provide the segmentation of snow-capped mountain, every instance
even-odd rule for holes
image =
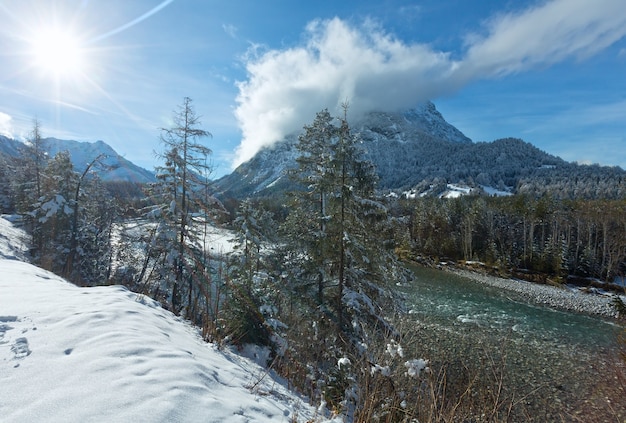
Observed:
[[[446,122],[433,103],[428,102],[418,107],[402,112],[371,112],[351,126],[360,135],[366,152],[376,165],[381,178],[380,186],[389,186],[386,175],[390,175],[397,166],[388,157],[390,152],[386,145],[392,142],[401,145],[409,143],[418,143],[423,140],[435,140],[445,142],[463,144],[472,144],[471,140],[455,127]],[[216,181],[217,190],[228,196],[239,197],[259,194],[264,195],[284,189],[291,184],[286,175],[288,170],[296,167],[296,158],[298,154],[296,147],[298,134],[291,134],[280,141],[259,151],[252,159],[241,165],[232,173]]]
[[[70,140],[62,140],[54,138],[45,138],[44,141],[48,154],[51,157],[62,151],[68,151],[76,171],[82,172],[88,164],[100,155],[104,156],[101,162],[103,166],[94,169],[104,181],[124,181],[142,183],[151,182],[155,180],[154,174],[149,171],[134,164],[120,155],[111,147],[103,141],[89,142],[81,142]],[[2,136],[0,136],[0,154],[11,157],[17,157],[21,154],[22,142]]]
[[[102,169],[96,170],[99,174],[100,178],[105,181],[125,181],[141,183],[151,182],[155,180],[154,174],[149,171],[134,164],[120,155],[111,147],[103,141],[89,142],[81,142],[69,140],[61,140],[54,138],[46,138],[45,141],[50,156],[53,156],[59,152],[67,150],[70,154],[72,162],[77,171],[81,171],[92,161],[100,155],[104,155],[102,162]]]
[[[20,155],[20,148],[24,144],[20,142],[2,135],[0,135],[0,154],[4,154],[4,155],[12,157],[16,157]]]
[[[409,142],[424,137],[432,137],[442,140],[464,144],[471,144],[472,140],[466,136],[458,129],[447,122],[432,102],[427,102],[417,107],[401,113],[370,112],[362,119],[357,122],[353,129],[361,133],[364,140],[372,140],[381,136],[387,139],[394,139],[400,142]]]
[[[446,189],[448,183],[474,188],[473,192],[526,193],[541,195],[548,192],[560,197],[577,198],[617,198],[625,194],[626,171],[615,167],[583,166],[566,162],[560,158],[542,151],[523,140],[510,138],[487,142],[473,142],[459,130],[448,123],[430,101],[418,107],[402,112],[372,112],[357,122],[350,122],[352,130],[360,136],[365,154],[375,165],[379,176],[379,189],[399,191],[413,190],[416,194],[441,195]],[[286,171],[296,168],[297,134],[293,134],[269,147],[262,149],[249,161],[241,165],[232,173],[215,181],[216,191],[225,197],[243,198],[250,196],[267,196],[293,187]]]

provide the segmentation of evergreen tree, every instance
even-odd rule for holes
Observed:
[[[15,213],[15,196],[13,190],[14,166],[12,166],[11,160],[6,156],[0,152],[0,213],[4,214]]]
[[[334,407],[359,399],[346,397],[352,385],[356,386],[369,369],[362,368],[338,377],[336,372],[338,359],[349,356],[359,363],[368,363],[373,360],[364,346],[374,344],[385,336],[398,334],[388,322],[384,310],[392,308],[391,283],[406,280],[407,274],[398,263],[394,253],[393,224],[388,218],[385,206],[375,195],[376,177],[373,165],[366,159],[358,138],[351,130],[346,119],[347,105],[343,117],[336,120],[325,110],[317,114],[313,123],[305,128],[298,145],[301,156],[293,176],[301,189],[293,192],[288,216],[282,227],[285,239],[279,252],[282,265],[280,273],[275,276],[284,283],[280,318],[289,329],[283,331],[289,353],[278,365],[288,367],[306,364],[306,370],[296,376],[304,389],[310,389]],[[315,386],[307,386],[307,381],[317,381]]]
[[[49,161],[43,176],[42,195],[30,213],[37,223],[32,238],[40,240],[40,247],[35,252],[35,261],[45,268],[61,275],[65,265],[71,238],[71,225],[73,208],[72,202],[79,175],[75,172],[68,151],[62,151]]]
[[[304,127],[304,133],[299,137],[297,146],[300,156],[296,159],[299,167],[292,174],[296,182],[304,189],[294,192],[292,198],[291,211],[287,221],[294,242],[298,247],[306,250],[307,259],[303,264],[308,274],[316,279],[317,285],[317,302],[319,306],[324,306],[324,294],[325,286],[329,283],[331,258],[327,257],[329,251],[327,227],[329,218],[328,213],[328,197],[333,187],[332,162],[333,152],[332,147],[338,133],[338,129],[333,123],[334,119],[327,110],[323,110],[317,114],[312,124]]]
[[[13,178],[13,189],[17,211],[24,217],[25,224],[32,237],[32,244],[31,248],[35,251],[41,250],[43,241],[40,236],[41,232],[38,220],[34,218],[32,212],[36,203],[40,201],[44,193],[44,176],[48,162],[48,158],[45,141],[42,137],[40,123],[36,118],[33,122],[33,128],[28,138],[22,148],[20,157],[16,159],[15,174]]]
[[[71,266],[71,273],[82,282],[88,284],[100,284],[110,280],[113,249],[112,241],[114,226],[119,214],[119,204],[112,199],[98,177],[92,176],[84,180],[79,192],[78,203],[74,208],[78,216],[73,228],[75,238],[71,241],[66,270],[70,269],[70,256],[74,250]]]
[[[111,233],[115,215],[115,204],[108,199],[108,194],[98,179],[91,171],[101,158],[94,159],[80,174],[75,172],[68,151],[62,151],[50,160],[47,167],[42,173],[42,194],[28,214],[33,220],[33,239],[39,241],[39,247],[34,250],[34,260],[44,267],[73,281],[85,284],[99,284],[107,281],[111,256]]]
[[[72,216],[70,230],[70,237],[67,256],[65,266],[64,274],[70,276],[74,273],[74,264],[80,251],[85,251],[79,247],[79,236],[83,230],[84,226],[80,219],[82,212],[81,207],[85,208],[83,203],[88,203],[91,199],[91,194],[96,192],[85,193],[85,187],[89,182],[89,172],[104,156],[100,155],[87,165],[84,170],[76,180],[74,194],[71,200]],[[95,178],[92,174],[91,176]]]
[[[237,215],[233,223],[233,229],[235,233],[233,253],[229,257],[228,287],[225,314],[229,335],[238,343],[270,344],[270,328],[266,325],[264,314],[271,316],[273,306],[276,302],[276,289],[274,278],[270,275],[271,267],[268,263],[268,249],[273,238],[271,234],[275,232],[274,223],[270,215],[258,205],[254,205],[250,200],[243,200],[240,205]]]
[[[317,305],[332,312],[339,332],[346,328],[345,316],[347,311],[354,313],[377,314],[374,298],[379,295],[378,284],[384,284],[389,270],[384,267],[393,262],[387,243],[381,243],[377,237],[386,218],[386,210],[382,203],[375,199],[376,174],[372,163],[364,158],[364,153],[359,147],[359,140],[351,131],[345,115],[337,125],[326,109],[316,115],[313,125],[306,126],[297,146],[302,155],[297,159],[299,166],[294,175],[302,190],[294,192],[290,214],[284,227],[290,240],[290,246],[301,253],[300,290],[312,285],[305,280],[315,279],[317,287]],[[323,302],[325,290],[331,290],[333,300],[329,305]]]
[[[164,150],[159,156],[165,163],[156,168],[157,182],[151,186],[149,192],[155,204],[148,215],[156,219],[156,231],[151,245],[158,250],[153,256],[158,257],[159,261],[156,265],[156,274],[167,293],[168,302],[176,313],[180,313],[185,304],[192,305],[194,292],[194,284],[205,278],[205,247],[202,235],[202,224],[212,218],[212,210],[219,204],[212,196],[206,195],[209,189],[208,174],[212,171],[206,158],[212,153],[209,148],[200,143],[200,140],[211,136],[209,132],[200,128],[200,121],[194,110],[191,99],[186,97],[173,116],[173,127],[161,129],[161,140]],[[187,314],[192,314],[188,307]]]

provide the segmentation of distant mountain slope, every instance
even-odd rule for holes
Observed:
[[[379,188],[389,190],[404,190],[417,187],[418,192],[433,192],[432,185],[440,185],[445,187],[446,183],[460,183],[473,187],[489,187],[510,192],[521,192],[538,195],[549,191],[558,197],[577,198],[618,198],[626,194],[626,172],[619,168],[575,165],[540,150],[531,144],[518,139],[510,138],[487,142],[474,143],[455,127],[446,122],[433,104],[429,102],[422,106],[402,113],[369,113],[364,119],[351,124],[353,131],[359,134],[367,157],[375,164],[379,177]],[[250,196],[265,196],[291,188],[291,183],[286,175],[288,170],[296,168],[296,151],[297,135],[291,135],[269,147],[262,149],[249,161],[241,165],[232,173],[223,177],[215,182],[216,189],[224,197],[244,198]]]
[[[0,135],[0,154],[4,154],[6,156],[12,157],[16,157],[20,155],[20,149],[23,144],[19,141],[12,139],[2,135]]]
[[[118,154],[116,151],[103,141],[89,142],[81,142],[70,140],[62,140],[54,138],[45,138],[44,140],[49,154],[51,157],[62,151],[69,151],[74,168],[80,172],[84,170],[87,165],[102,153],[105,157],[102,161],[104,168],[96,170],[103,181],[123,181],[141,183],[151,182],[155,180],[154,174],[149,171],[134,164]],[[21,142],[0,135],[0,152],[6,156],[11,157],[19,157],[21,153],[20,149],[25,145]]]
[[[45,141],[50,155],[53,156],[59,152],[65,150],[69,151],[75,168],[80,172],[92,161],[101,154],[105,155],[102,163],[107,169],[98,173],[103,181],[125,181],[141,183],[145,183],[154,181],[155,177],[153,173],[134,164],[118,154],[116,151],[103,141],[89,142],[81,142],[69,140],[61,140],[54,138],[46,138]]]
[[[227,197],[242,198],[259,195],[266,196],[276,192],[280,192],[290,188],[292,184],[287,175],[288,171],[296,167],[297,149],[296,151],[297,136],[289,135],[284,140],[271,146],[262,148],[253,158],[237,167],[232,173],[215,181],[214,188],[220,195]]]

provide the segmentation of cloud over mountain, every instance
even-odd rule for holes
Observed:
[[[476,80],[497,77],[547,66],[569,59],[584,60],[611,45],[626,35],[626,11],[621,0],[600,0],[593,2],[582,0],[553,0],[524,10],[495,16],[484,23],[481,33],[466,34],[464,51],[457,60],[450,52],[438,51],[424,43],[406,43],[370,20],[356,26],[338,18],[313,21],[305,28],[302,44],[287,48],[270,50],[258,55],[252,55],[246,60],[247,79],[238,84],[239,92],[235,114],[243,134],[234,165],[250,159],[263,145],[268,145],[310,122],[317,111],[326,108],[337,115],[344,100],[350,103],[350,118],[355,119],[369,110],[391,111],[414,106],[419,102],[449,94]]]
[[[6,136],[8,137],[12,136],[12,117],[6,113],[0,112],[0,135]]]

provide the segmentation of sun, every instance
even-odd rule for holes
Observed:
[[[34,66],[41,71],[58,78],[65,78],[77,76],[83,72],[84,65],[84,49],[81,45],[79,38],[70,32],[59,28],[46,28],[35,33],[31,41],[31,54]]]

